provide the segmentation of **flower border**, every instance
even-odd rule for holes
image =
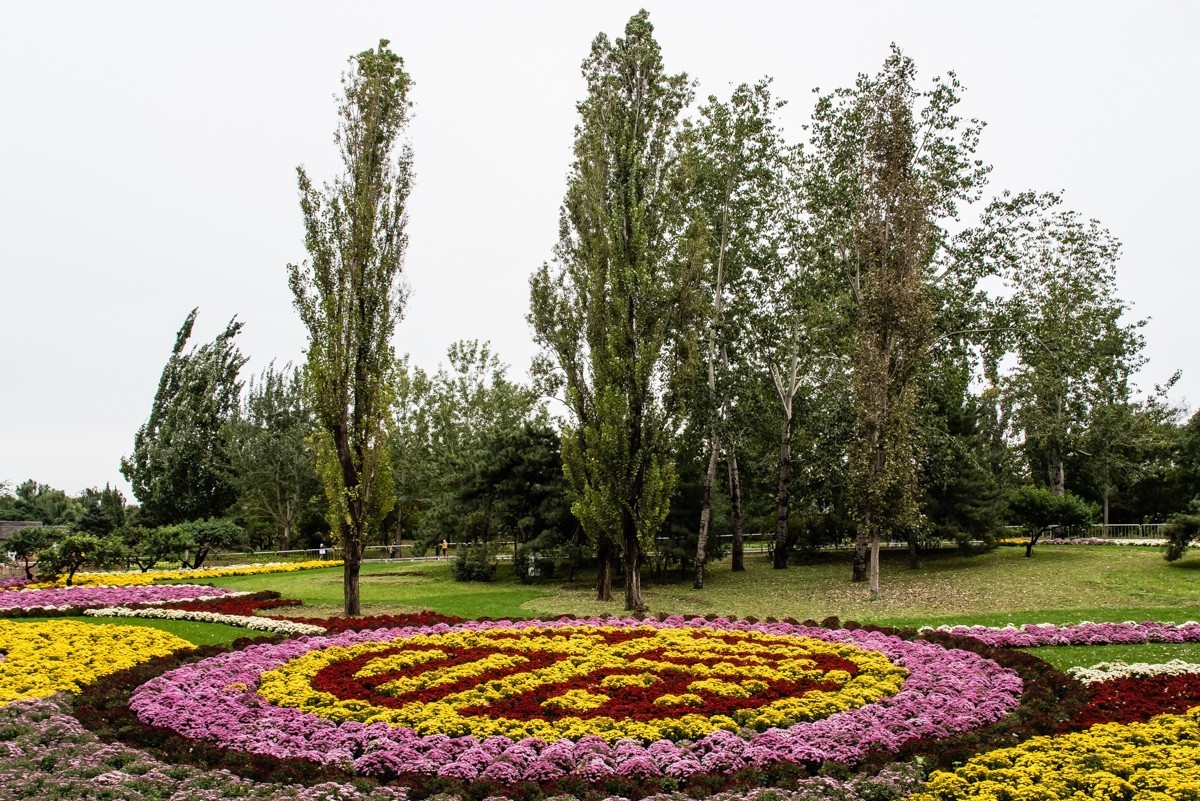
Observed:
[[[286,636],[309,635],[318,635],[326,633],[323,627],[294,622],[287,620],[267,617],[240,615],[232,615],[205,611],[152,607],[146,608],[108,607],[96,609],[88,609],[83,612],[84,616],[103,618],[136,618],[182,620],[216,623]]]

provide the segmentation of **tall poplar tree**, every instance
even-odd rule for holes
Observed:
[[[667,74],[645,10],[629,19],[623,39],[598,35],[582,68],[589,94],[578,106],[580,116],[553,269],[545,264],[531,279],[531,324],[551,367],[564,382],[570,418],[563,432],[563,462],[572,490],[572,510],[596,546],[601,565],[597,588],[600,599],[609,598],[613,555],[622,555],[626,610],[643,609],[640,573],[643,548],[662,527],[676,478],[671,444],[681,413],[677,390],[693,362],[694,316],[699,283],[686,212],[688,174],[678,139],[680,113],[693,99],[687,76]]]
[[[341,120],[334,138],[342,159],[343,173],[319,189],[313,185],[302,166],[297,171],[309,259],[301,265],[289,265],[289,282],[297,309],[310,335],[304,377],[317,423],[318,467],[330,506],[329,523],[340,540],[344,561],[344,608],[347,616],[360,613],[359,574],[363,549],[373,531],[394,506],[388,427],[394,390],[394,352],[391,339],[403,311],[405,296],[401,275],[406,242],[406,209],[413,178],[411,149],[399,141],[409,119],[411,82],[401,59],[382,39],[377,47],[350,58],[352,67],[342,78],[344,96],[339,109]]]
[[[962,89],[953,72],[924,91],[916,88],[914,62],[894,46],[877,76],[860,75],[855,86],[819,100],[814,116],[809,203],[819,220],[814,226],[827,257],[843,270],[854,299],[854,330],[851,361],[855,419],[854,436],[848,449],[850,480],[849,505],[857,527],[854,580],[866,580],[869,557],[870,595],[878,597],[879,548],[883,539],[905,539],[909,530],[921,524],[917,490],[914,418],[919,383],[934,336],[933,285],[944,278],[936,263],[946,244],[945,223],[957,217],[959,203],[976,200],[989,168],[974,156],[982,125],[977,119],[966,122],[954,112]]]
[[[703,107],[693,135],[697,158],[697,183],[693,198],[695,215],[707,236],[705,290],[711,299],[702,339],[706,370],[705,393],[693,414],[706,422],[709,456],[704,478],[695,562],[694,589],[703,588],[711,514],[712,493],[719,461],[724,454],[730,497],[733,538],[732,570],[744,571],[741,506],[740,473],[737,457],[737,421],[732,419],[740,377],[747,371],[731,366],[731,350],[735,361],[758,333],[744,324],[752,306],[761,307],[761,298],[744,298],[748,272],[757,275],[770,272],[763,263],[777,259],[785,166],[789,156],[773,117],[783,104],[772,97],[769,78],[736,87],[727,103],[711,96]]]

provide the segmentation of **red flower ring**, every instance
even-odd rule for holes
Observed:
[[[664,717],[661,699],[693,693],[701,698],[706,715],[728,715],[790,697],[800,697],[810,692],[837,693],[841,684],[827,677],[832,670],[851,678],[859,675],[859,664],[836,654],[796,652],[792,643],[775,642],[776,646],[788,648],[787,655],[767,652],[765,657],[743,658],[723,654],[688,658],[652,644],[637,655],[651,665],[612,667],[591,663],[591,670],[561,681],[540,683],[531,689],[464,707],[458,711],[465,716],[488,716],[527,720],[564,716],[561,705],[546,707],[546,701],[576,691],[595,700],[570,712],[582,719],[606,717],[621,720],[646,721]],[[495,645],[444,652],[431,645],[408,645],[371,652],[328,664],[312,677],[312,687],[342,700],[358,699],[375,706],[399,709],[414,701],[437,704],[482,684],[508,679],[527,672],[544,672],[559,660],[559,655],[551,651],[525,652],[522,637],[513,634],[495,634]],[[485,661],[498,654],[525,655],[518,663],[467,674],[415,692],[400,695],[388,687],[423,674],[442,674],[450,669]],[[774,668],[801,657],[811,660],[813,677],[786,678],[775,671],[751,681],[764,686],[739,694],[732,688],[745,686],[747,673],[760,673],[757,668],[767,666]],[[433,652],[430,659],[396,669],[368,670],[369,666],[394,655]],[[604,631],[598,638],[608,646],[639,640],[655,643],[652,631]],[[726,635],[707,639],[718,640],[746,654],[762,648],[744,636]],[[696,669],[700,668],[711,686],[697,686]],[[548,636],[565,637],[564,632],[551,632]],[[609,695],[615,686],[621,691]]]

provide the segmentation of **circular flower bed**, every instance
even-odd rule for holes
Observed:
[[[285,759],[302,759],[386,780],[410,774],[502,782],[551,781],[571,774],[596,782],[607,776],[684,778],[699,773],[727,773],[777,763],[855,762],[870,753],[893,752],[910,739],[947,737],[998,720],[1019,705],[1023,684],[1016,674],[977,654],[872,631],[816,628],[794,624],[667,619],[663,621],[591,620],[484,622],[372,630],[248,647],[173,670],[139,687],[129,704],[142,721],[224,749]]]
[[[1066,676],[1035,657],[995,645],[1196,639],[1196,624],[1084,624],[1077,626],[902,632],[811,624],[671,618],[477,622],[424,616],[309,621],[329,630],[322,636],[198,648],[155,630],[58,622],[16,624],[0,620],[0,705],[0,757],[0,786],[21,788],[14,797],[250,797],[266,799],[479,799],[502,796],[521,801],[623,798],[793,801],[891,799],[1165,799],[1200,798],[1200,666],[1182,662],[1159,665],[1107,663]],[[241,595],[177,605],[224,614],[284,605],[277,597]],[[922,770],[942,768],[921,786]]]

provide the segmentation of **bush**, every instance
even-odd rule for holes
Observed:
[[[1175,561],[1182,557],[1184,553],[1191,543],[1200,536],[1200,514],[1177,514],[1170,519],[1163,532],[1167,540],[1167,548],[1165,556],[1167,561]]]
[[[453,576],[456,581],[482,581],[489,582],[494,580],[497,569],[497,561],[494,548],[491,544],[476,544],[458,548],[452,570]]]
[[[513,573],[522,584],[531,584],[540,579],[548,579],[553,578],[557,564],[555,556],[557,549],[545,550],[534,545],[526,544],[518,548],[513,561]]]

